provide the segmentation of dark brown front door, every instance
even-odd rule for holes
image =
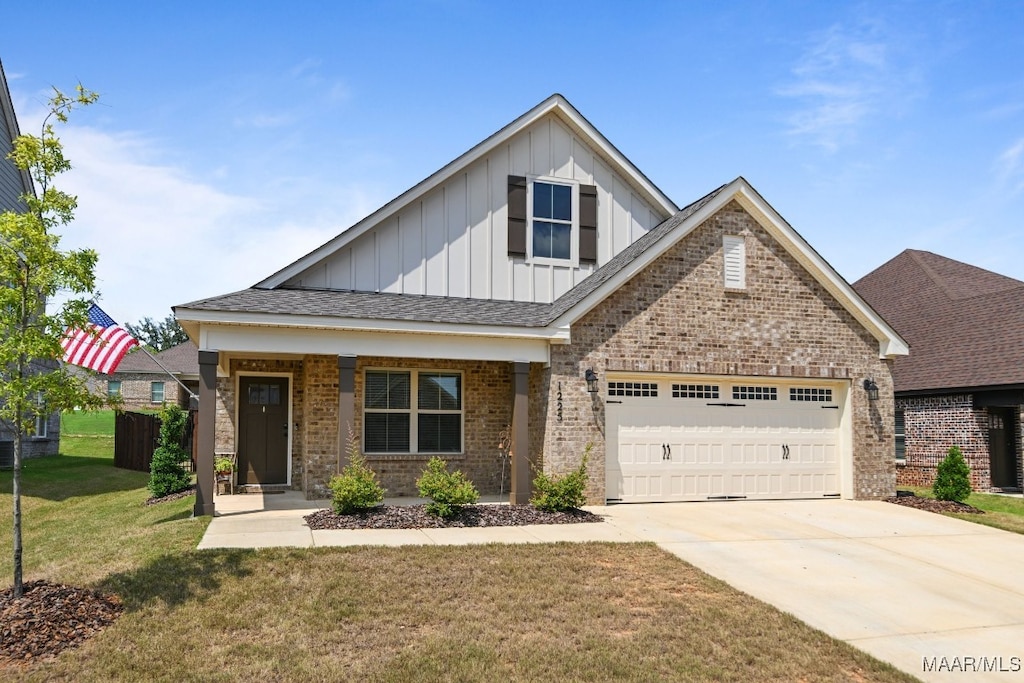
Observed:
[[[988,411],[989,415],[989,442],[992,485],[996,487],[1009,488],[1014,488],[1018,486],[1017,478],[1016,455],[1014,445],[1014,409],[989,407]]]
[[[239,403],[239,424],[238,467],[240,484],[287,484],[288,438],[288,421],[289,379],[282,377],[245,376],[240,378]]]

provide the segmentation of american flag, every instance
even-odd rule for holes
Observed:
[[[86,329],[78,330],[68,329],[62,344],[64,351],[63,361],[106,374],[113,373],[123,357],[132,346],[138,345],[138,341],[112,319],[101,309],[96,304],[92,304],[88,313],[89,325]]]

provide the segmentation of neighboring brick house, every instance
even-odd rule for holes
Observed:
[[[8,157],[13,148],[13,140],[19,136],[20,132],[3,68],[0,63],[0,212],[12,211],[23,212],[26,208],[20,197],[27,194],[35,194],[30,176],[16,166]],[[59,412],[53,412],[45,419],[36,419],[31,436],[23,441],[23,457],[31,457],[56,454],[59,450],[60,418]],[[7,463],[13,456],[13,432],[0,423],[0,462]],[[40,370],[46,366],[39,365]]]
[[[466,473],[483,493],[496,493],[511,480],[511,502],[528,501],[533,467],[560,474],[577,465],[591,443],[588,498],[592,503],[740,498],[881,498],[895,493],[891,359],[907,352],[905,343],[742,177],[680,210],[563,98],[556,94],[337,237],[249,289],[177,306],[174,314],[200,349],[199,471],[209,471],[213,451],[236,451],[241,485],[292,487],[318,497],[346,457],[346,436],[350,427],[390,495],[415,495],[415,479],[435,454]],[[200,476],[196,513],[214,511],[205,476]],[[500,458],[499,436],[510,426],[511,465]]]
[[[911,345],[912,355],[897,360],[894,367],[897,440],[897,480],[900,485],[932,485],[937,467],[952,445],[959,446],[970,466],[974,489],[1020,491],[1024,480],[1022,469],[1022,415],[1024,411],[1024,282],[925,251],[906,250],[853,285],[869,304],[890,322]]]
[[[188,409],[191,395],[198,391],[198,372],[197,347],[189,341],[154,354],[155,360],[139,348],[124,357],[114,373],[93,375],[90,382],[96,392],[112,397],[120,397],[122,409],[149,411],[159,409],[166,403],[175,403]]]

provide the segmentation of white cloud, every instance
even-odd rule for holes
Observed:
[[[873,23],[855,29],[835,25],[813,37],[811,43],[791,70],[792,80],[776,90],[776,94],[797,102],[797,108],[787,116],[788,131],[791,135],[805,139],[831,152],[856,140],[861,129],[874,117],[898,115],[917,92],[915,70],[899,64],[881,27]]]
[[[998,188],[1003,191],[1008,191],[1015,195],[1024,191],[1024,137],[1017,140],[999,155],[995,163]]]
[[[376,206],[362,188],[333,188],[331,193],[318,191],[316,181],[249,196],[200,181],[181,168],[166,163],[152,143],[136,135],[107,133],[93,128],[66,127],[59,132],[75,169],[58,179],[58,187],[78,196],[79,204],[75,221],[63,231],[62,248],[91,247],[99,253],[97,272],[102,307],[119,322],[133,322],[147,316],[160,319],[169,314],[171,306],[251,286],[336,235]],[[308,193],[318,194],[320,202],[308,202]]]

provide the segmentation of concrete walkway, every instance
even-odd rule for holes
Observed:
[[[301,517],[328,502],[310,503],[293,493],[270,495],[219,496],[215,502],[220,515],[214,518],[199,548],[230,547],[507,543],[570,541],[652,542],[719,579],[911,674],[928,681],[1024,681],[1024,536],[887,503],[837,500],[616,505],[589,509],[605,517],[606,523],[472,529],[310,531]]]

